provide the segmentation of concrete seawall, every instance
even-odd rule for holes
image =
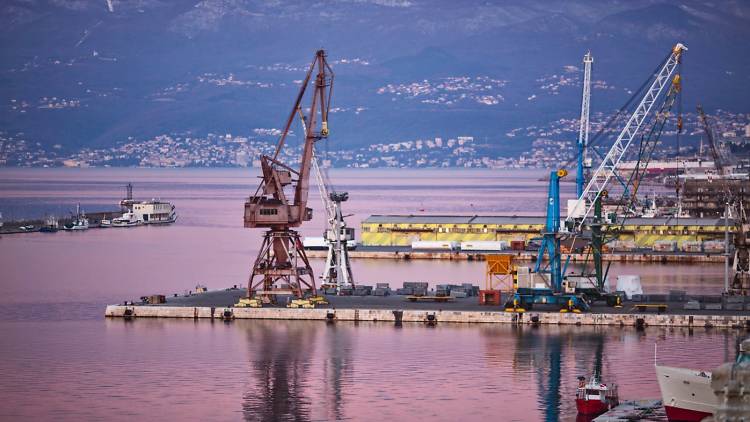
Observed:
[[[246,319],[370,321],[424,323],[493,323],[526,324],[588,325],[634,326],[716,327],[720,328],[750,328],[750,315],[685,315],[636,313],[620,314],[594,313],[579,314],[548,312],[527,312],[523,314],[495,311],[411,310],[369,309],[338,309],[326,308],[312,309],[201,307],[108,305],[105,312],[105,317],[124,318],[167,318]]]
[[[372,249],[359,248],[348,252],[351,258],[411,260],[431,260],[484,261],[487,253],[453,252],[427,251],[388,251]],[[630,252],[608,253],[603,255],[603,260],[617,262],[683,263],[722,263],[725,255],[716,253],[662,253],[649,251],[647,252]],[[539,254],[534,251],[502,251],[495,254],[512,255],[517,261],[534,261]],[[588,262],[592,258],[584,254],[569,254],[571,262]],[[306,255],[311,258],[325,258],[327,252],[318,250],[307,250]]]

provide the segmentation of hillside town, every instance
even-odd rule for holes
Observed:
[[[574,159],[578,120],[561,118],[542,126],[531,125],[512,129],[494,139],[478,139],[470,134],[458,136],[439,136],[372,144],[363,147],[350,149],[338,147],[332,139],[318,146],[322,166],[330,167],[369,168],[392,167],[404,168],[443,167],[491,168],[548,168]],[[66,152],[59,144],[48,150],[19,134],[0,133],[0,165],[23,167],[258,167],[260,154],[272,154],[274,144],[281,132],[275,128],[256,128],[247,134],[205,134],[177,133],[163,134],[146,139],[130,138],[111,148],[83,148],[74,152]],[[703,130],[695,113],[685,113],[680,146],[674,142],[661,141],[652,158],[661,160],[679,156],[700,156],[706,153],[702,148]],[[747,150],[750,146],[750,114],[737,114],[720,111],[712,119],[715,123],[715,129],[723,147]],[[602,138],[615,135],[616,125],[605,125],[609,117],[597,112],[592,119],[592,133],[602,132]],[[284,162],[296,162],[300,154],[299,137],[292,132],[288,148],[280,151]],[[515,155],[503,153],[499,145],[530,141],[530,147]],[[676,139],[676,129],[666,129],[663,134],[664,139]],[[595,136],[591,141],[594,149],[606,150],[606,141],[599,145]]]

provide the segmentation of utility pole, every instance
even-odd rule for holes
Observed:
[[[725,231],[725,241],[724,248],[725,246],[724,257],[724,294],[729,294],[729,237],[728,222],[729,206],[729,202],[727,198],[725,205],[724,215]]]

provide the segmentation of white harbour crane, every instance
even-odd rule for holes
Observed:
[[[341,207],[341,203],[348,200],[348,192],[337,192],[332,189],[332,185],[320,168],[317,155],[313,148],[312,157],[312,166],[326,217],[327,226],[324,232],[324,241],[327,246],[327,253],[325,265],[321,278],[324,284],[335,285],[338,294],[343,289],[353,288],[354,282],[348,252],[349,244],[355,242],[354,229],[347,227]],[[299,108],[300,121],[304,132],[306,132],[306,121],[301,109]]]
[[[649,88],[606,155],[593,173],[585,188],[576,201],[572,213],[570,207],[565,223],[565,227],[575,227],[576,231],[580,231],[587,217],[591,215],[597,200],[605,190],[612,177],[618,174],[619,166],[629,147],[638,134],[641,128],[661,94],[669,87],[673,85],[679,85],[679,74],[673,77],[678,66],[683,52],[688,50],[683,44],[679,43],[674,46],[670,55],[655,77]]]
[[[592,162],[591,158],[587,156],[587,148],[589,141],[589,135],[590,123],[589,119],[590,113],[590,97],[591,71],[593,60],[591,53],[587,52],[583,59],[584,67],[584,73],[580,122],[578,142],[577,170],[576,179],[576,193],[577,197],[581,197],[585,185],[586,169],[590,169]]]
[[[349,289],[353,287],[354,282],[348,252],[349,245],[355,241],[354,228],[347,228],[342,211],[341,203],[348,200],[348,192],[338,192],[330,188],[331,184],[327,180],[320,168],[316,155],[313,153],[313,168],[321,198],[327,217],[327,225],[324,235],[324,240],[327,246],[327,253],[325,265],[321,278],[325,284],[334,284],[338,293],[343,289]]]

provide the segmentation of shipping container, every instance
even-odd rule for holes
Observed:
[[[515,251],[524,251],[526,246],[525,241],[521,240],[512,240],[510,244],[511,249]]]
[[[460,243],[460,247],[462,251],[500,251],[508,249],[508,242],[504,241],[466,241]]]
[[[677,242],[670,240],[659,240],[654,242],[653,247],[653,251],[668,252],[673,252],[677,250]]]
[[[459,246],[459,242],[453,241],[413,241],[411,245],[412,249],[417,250],[434,250],[453,251],[458,250]]]
[[[327,250],[328,246],[324,238],[325,237],[303,237],[303,245],[304,249],[313,250]]]
[[[701,241],[691,241],[685,240],[687,241],[683,241],[681,247],[682,251],[687,252],[702,252],[702,247],[703,245]]]
[[[708,241],[704,242],[703,247],[705,252],[716,253],[720,253],[724,252],[725,248],[725,243],[724,241],[716,240],[711,240],[713,241]]]

